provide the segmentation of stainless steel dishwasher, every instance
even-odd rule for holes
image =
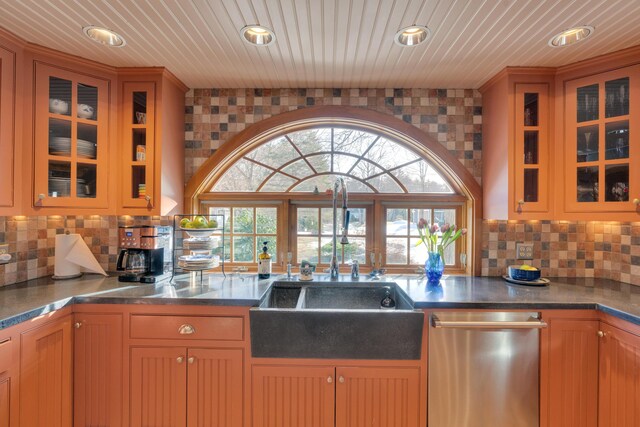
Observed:
[[[428,427],[539,427],[539,329],[547,326],[537,312],[439,312],[431,315],[428,350]]]

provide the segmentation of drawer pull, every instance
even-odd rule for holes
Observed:
[[[328,377],[327,378],[327,383],[331,383],[333,382],[333,378],[330,376]]]
[[[339,382],[342,383],[346,382],[345,381],[345,378],[342,376],[339,377]]]
[[[192,325],[186,324],[184,324],[180,326],[178,330],[179,334],[184,335],[194,334],[195,333],[195,329]]]
[[[76,322],[74,325],[75,328],[77,329],[81,328],[82,324],[81,322]]]
[[[188,363],[191,364],[193,364],[195,361],[195,357],[189,357],[188,359]]]
[[[178,357],[177,357],[176,361],[178,361],[176,362],[180,364],[184,361],[184,357],[180,356]]]

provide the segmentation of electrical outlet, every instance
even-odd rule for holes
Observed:
[[[532,243],[516,242],[516,250],[517,256],[515,257],[519,260],[533,260],[533,252],[534,244]]]
[[[9,245],[7,244],[0,244],[0,255],[5,254],[7,254],[9,250]]]

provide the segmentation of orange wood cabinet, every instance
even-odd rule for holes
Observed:
[[[123,315],[118,313],[113,314],[87,313],[76,313],[74,327],[74,426],[79,427],[119,427],[123,425],[122,412],[123,368]]]
[[[0,214],[14,214],[19,213],[20,180],[16,168],[18,161],[18,152],[16,144],[17,116],[17,84],[16,79],[17,75],[16,52],[0,45],[0,181],[3,186],[0,196]]]
[[[14,361],[14,354],[16,350],[10,331],[5,330],[0,338],[0,427],[9,427],[17,424],[11,420],[16,418],[13,413],[16,407],[17,399],[14,395],[16,389],[15,385],[16,381],[16,371]]]
[[[22,332],[20,336],[21,353],[20,360],[20,426],[25,427],[39,426],[56,427],[72,427],[72,370],[73,366],[72,351],[72,316],[68,315],[61,318]]]
[[[182,83],[165,70],[157,69],[122,69],[119,74],[120,108],[120,163],[122,168],[120,188],[120,213],[135,215],[171,215],[182,212],[184,180],[184,95],[187,89]]]
[[[600,342],[598,427],[631,427],[640,425],[640,336],[601,321],[600,326],[601,337]]]
[[[588,315],[583,318],[570,317],[566,318],[561,314],[545,317],[546,312],[543,316],[547,321],[550,328],[543,335],[541,361],[542,361],[541,378],[541,426],[558,427],[597,427],[598,353],[598,335],[599,321]]]
[[[419,425],[420,411],[420,369],[411,367],[349,366],[340,367],[324,366],[294,366],[254,365],[252,369],[252,387],[253,427],[292,427],[296,426],[323,427],[333,426],[342,427],[355,426],[410,427]]]
[[[34,124],[34,153],[33,165],[34,183],[33,206],[37,208],[43,207],[70,208],[91,208],[108,209],[109,138],[109,91],[110,81],[89,75],[76,72],[35,61]]]
[[[548,219],[552,213],[553,188],[551,184],[550,173],[553,166],[549,151],[551,146],[553,105],[551,101],[553,94],[553,72],[548,69],[509,68],[492,79],[481,88],[483,96],[483,159],[484,217],[488,219]]]
[[[640,127],[640,66],[632,66],[583,78],[567,81],[565,87],[564,198],[564,213],[569,214],[601,213],[600,219],[612,219],[608,214],[616,213],[616,220],[638,221],[640,217],[640,146],[635,143]]]
[[[243,351],[239,349],[221,349],[174,347],[132,347],[131,352],[131,368],[130,372],[131,384],[131,427],[163,425],[197,427],[241,427],[243,422]]]

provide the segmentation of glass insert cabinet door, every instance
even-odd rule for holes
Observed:
[[[549,208],[548,169],[549,149],[548,145],[549,133],[549,84],[516,84],[515,89],[516,94],[514,164],[513,208],[517,214],[532,212],[546,212]]]
[[[569,212],[596,211],[635,211],[634,199],[640,198],[640,147],[638,123],[640,119],[640,67],[634,66],[612,72],[572,81],[567,84],[566,121],[566,160],[567,164],[565,202]]]
[[[125,167],[121,192],[123,198],[122,203],[124,207],[137,208],[151,208],[155,205],[154,194],[153,168],[154,150],[154,126],[155,86],[154,82],[124,82],[123,87],[123,99],[121,116],[123,135],[123,154],[122,163]]]
[[[35,105],[35,131],[34,206],[79,207],[107,207],[107,185],[106,176],[108,165],[107,153],[108,109],[108,81],[37,63],[36,70]]]

